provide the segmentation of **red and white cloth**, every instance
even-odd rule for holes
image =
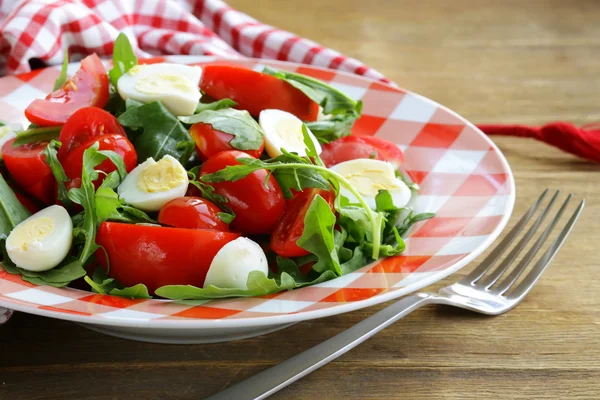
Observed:
[[[38,58],[49,64],[58,64],[62,62],[64,48],[68,48],[72,56],[78,57],[95,52],[108,58],[112,53],[114,41],[121,31],[128,36],[138,55],[144,57],[162,54],[211,55],[231,58],[248,57],[272,59],[308,64],[355,73],[383,82],[390,83],[384,76],[355,59],[347,57],[334,50],[325,48],[312,41],[262,23],[230,7],[221,0],[81,0],[0,0],[0,75],[29,72],[29,59]]]

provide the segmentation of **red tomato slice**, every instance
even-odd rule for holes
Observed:
[[[158,217],[158,223],[178,228],[191,229],[212,229],[220,231],[229,231],[228,225],[219,218],[218,213],[221,212],[218,206],[208,200],[197,197],[181,197],[168,202],[160,211]]]
[[[204,67],[200,88],[211,97],[218,100],[226,98],[230,98],[238,103],[237,108],[247,110],[252,116],[258,116],[263,109],[278,109],[289,112],[305,121],[316,121],[319,109],[317,104],[310,99],[302,92],[283,80],[269,75],[241,67],[225,65],[208,65]]]
[[[329,191],[315,188],[310,189],[306,189],[299,193],[292,199],[287,208],[277,223],[271,237],[270,247],[274,252],[283,257],[301,257],[310,253],[296,244],[297,240],[302,236],[304,229],[304,221],[305,215],[309,207],[315,196],[319,195],[327,201],[333,212],[334,208],[335,192]]]
[[[60,133],[59,139],[62,145],[58,152],[59,157],[63,157],[68,153],[82,144],[94,138],[102,135],[117,134],[126,137],[126,133],[115,117],[106,111],[96,107],[85,107],[78,110],[67,120]]]
[[[127,171],[129,172],[137,166],[137,154],[134,147],[126,137],[118,134],[108,134],[97,137],[93,137],[77,147],[60,159],[67,176],[72,179],[77,179],[81,178],[83,162],[83,157],[84,151],[98,141],[100,150],[111,150],[123,157],[124,163]],[[107,159],[94,169],[103,171],[107,174],[116,170],[116,166],[109,160]],[[97,186],[103,181],[103,175],[98,180],[94,182]]]
[[[103,222],[99,228],[96,239],[97,243],[105,249],[110,263],[109,275],[125,286],[130,286],[140,283],[145,284],[151,292],[164,285],[193,285],[202,288],[207,273],[214,256],[224,245],[240,236],[239,234],[212,230],[198,230],[107,222]],[[106,267],[106,259],[104,251],[99,250],[96,257],[100,263]]]
[[[210,124],[199,123],[193,125],[190,129],[190,134],[196,144],[197,151],[200,158],[204,161],[210,157],[222,151],[233,150],[237,150],[230,143],[234,136],[230,134],[214,129]],[[262,155],[264,148],[264,140],[263,143],[258,150],[240,150],[258,159]]]
[[[53,175],[49,167],[45,162],[45,157],[42,153],[47,146],[49,142],[32,143],[17,147],[13,147],[13,144],[16,139],[11,139],[4,144],[2,148],[3,159],[6,167],[10,175],[20,188],[45,204],[48,205],[53,203],[55,180]]]
[[[346,136],[324,145],[321,157],[328,168],[345,161],[362,158],[374,158],[379,160],[391,162],[396,168],[404,162],[404,157],[401,151],[396,144],[380,138],[369,136]]]
[[[88,106],[96,106],[101,108],[105,106],[109,97],[109,85],[107,73],[100,59],[95,53],[81,60],[81,66],[77,73],[63,85],[63,87],[48,95],[45,100],[39,99],[33,101],[24,112],[29,121],[40,126],[54,126],[64,124],[71,115],[80,108]]]
[[[231,223],[231,229],[250,234],[259,234],[270,233],[275,226],[278,219],[285,209],[285,200],[279,185],[273,176],[269,176],[266,187],[264,183],[269,173],[265,170],[257,170],[246,177],[234,182],[228,181],[209,184],[215,188],[215,192],[224,196],[229,200],[228,204],[237,216]],[[249,154],[239,151],[225,151],[215,155],[208,159],[201,169],[200,176],[216,172],[230,165],[240,165],[236,158],[248,158]]]

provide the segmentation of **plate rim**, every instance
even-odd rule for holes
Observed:
[[[259,64],[279,64],[333,72],[371,83],[375,82],[395,90],[409,94],[434,105],[459,119],[479,134],[495,151],[503,168],[506,172],[509,189],[508,200],[501,221],[482,243],[464,257],[446,269],[437,271],[413,284],[394,290],[388,290],[366,299],[342,303],[328,308],[286,314],[255,317],[250,318],[214,319],[189,318],[181,319],[141,319],[81,315],[45,309],[0,298],[0,306],[26,313],[86,324],[147,329],[189,330],[209,328],[229,328],[279,325],[322,318],[354,311],[400,298],[424,288],[457,272],[485,251],[501,234],[511,218],[516,198],[516,187],[513,172],[505,156],[495,143],[474,124],[451,109],[429,98],[407,89],[378,81],[346,71],[299,63],[277,60],[269,60],[245,57],[237,59],[209,56],[181,55],[160,56],[178,60],[191,60],[195,63],[222,61],[233,62],[238,61]],[[176,302],[171,300],[152,299],[161,302]],[[93,294],[93,292],[76,289],[83,292]],[[57,65],[47,67],[57,69]],[[70,64],[80,65],[76,62]]]

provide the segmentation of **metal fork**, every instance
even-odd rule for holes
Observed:
[[[523,280],[516,284],[559,221],[573,195],[568,196],[550,223],[508,276],[503,278],[524,248],[529,244],[552,208],[558,197],[559,191],[554,194],[548,204],[506,257],[498,266],[494,268],[502,256],[533,217],[548,192],[547,188],[501,242],[476,269],[456,283],[442,289],[437,293],[419,293],[403,298],[343,332],[310,349],[208,398],[212,400],[237,399],[264,399],[342,355],[414,310],[428,304],[442,304],[454,306],[489,315],[497,315],[507,312],[521,302],[534,285],[560,249],[583,210],[585,202],[581,202],[560,233],[547,250],[529,271]]]

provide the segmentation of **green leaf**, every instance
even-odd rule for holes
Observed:
[[[304,230],[302,235],[297,241],[298,246],[316,255],[318,258],[317,262],[313,265],[313,269],[318,272],[324,272],[327,270],[331,270],[339,276],[342,272],[337,253],[334,238],[334,227],[336,223],[336,218],[327,202],[318,194],[311,203],[304,217]]]
[[[30,271],[19,268],[18,269],[24,280],[39,285],[48,285],[56,287],[62,287],[77,279],[85,276],[86,272],[80,260],[73,257],[67,257],[59,266],[47,271],[38,272]]]
[[[223,218],[221,218],[224,222],[229,223],[235,218],[235,214],[232,209],[228,205],[228,200],[225,196],[215,193],[215,189],[211,186],[199,181],[195,180],[190,180],[189,183],[195,186],[202,193],[202,197],[216,204],[220,209],[226,211],[224,212],[228,214],[232,217],[223,217],[226,219],[230,219],[230,222],[226,222]]]
[[[117,194],[113,189],[104,187],[99,187],[95,193],[96,213],[97,223],[98,225],[114,216],[118,216],[119,213],[118,210],[121,205],[121,202]]]
[[[68,192],[65,183],[70,180],[67,176],[57,156],[57,149],[61,147],[61,143],[53,139],[42,153],[45,157],[45,162],[50,168],[57,184],[57,192],[58,190],[57,198],[67,210],[72,210],[73,206],[72,202],[68,197]]]
[[[208,103],[204,103],[200,102],[196,107],[195,114],[201,113],[201,112],[210,110],[215,111],[227,108],[235,107],[237,104],[236,102],[230,99],[226,98],[227,99],[222,99],[214,102]]]
[[[284,80],[303,92],[312,100],[321,105],[325,114],[331,114],[336,115],[338,114],[357,110],[357,102],[340,91],[325,83],[316,79],[303,75],[286,71],[276,70],[266,66],[262,72],[274,76]]]
[[[235,216],[235,214],[228,213],[224,212],[220,212],[219,211],[218,216],[225,224],[229,224],[234,220]]]
[[[397,211],[399,209],[394,204],[392,195],[386,190],[379,190],[379,191],[375,198],[376,204],[376,210],[379,211],[389,212],[393,211]]]
[[[13,147],[18,147],[30,143],[35,143],[47,141],[56,140],[59,138],[61,127],[57,127],[30,128],[24,131],[16,132],[17,137],[13,144]]]
[[[315,161],[316,165],[325,166],[319,155],[317,151],[314,143],[305,124],[302,124],[303,141],[306,147],[306,153],[308,157],[312,157]]]
[[[69,59],[68,48],[65,48],[64,51],[63,63],[62,64],[61,71],[54,84],[53,91],[55,91],[61,88],[67,81],[67,70]]]
[[[29,217],[31,214],[20,202],[1,174],[0,175],[0,241],[5,240],[14,227]]]
[[[360,114],[353,111],[333,116],[329,119],[311,122],[307,122],[306,125],[317,139],[322,143],[328,143],[340,138],[351,134],[351,129],[356,121],[360,116]]]
[[[341,264],[341,269],[343,275],[353,272],[361,268],[367,264],[367,258],[364,253],[361,247],[357,246],[352,253],[351,258],[347,261]]]
[[[124,33],[120,33],[115,41],[113,51],[113,67],[108,74],[112,84],[116,89],[119,78],[127,72],[133,67],[138,64],[138,60],[127,37]]]
[[[241,150],[257,150],[263,145],[264,135],[260,126],[247,111],[228,108],[217,110],[209,110],[187,117],[179,117],[179,120],[187,124],[193,124],[202,123],[211,125],[213,129],[230,134],[234,136],[230,143],[235,148]]]
[[[153,297],[149,293],[147,287],[143,284],[137,284],[130,287],[126,287],[122,289],[117,288],[113,289],[108,293],[111,295],[128,298],[135,299],[148,299]]]
[[[159,102],[153,102],[136,107],[129,108],[124,113],[119,116],[118,121],[124,126],[136,129],[143,128],[143,133],[135,139],[134,144],[140,161],[144,161],[151,157],[156,160],[160,160],[164,156],[169,154],[185,165],[189,158],[186,149],[179,147],[179,142],[188,142],[192,141],[188,131],[176,117],[172,114]]]
[[[435,217],[435,213],[422,213],[414,215],[412,211],[410,211],[398,228],[399,235],[404,235],[415,223]]]
[[[169,299],[176,300],[201,300],[234,297],[248,297],[265,295],[315,284],[334,278],[335,274],[331,271],[327,271],[321,274],[315,279],[311,281],[301,280],[296,281],[289,273],[285,272],[276,277],[267,277],[262,271],[253,271],[248,275],[247,285],[248,289],[219,288],[213,285],[203,288],[187,285],[169,285],[159,288],[155,291],[156,295]]]

